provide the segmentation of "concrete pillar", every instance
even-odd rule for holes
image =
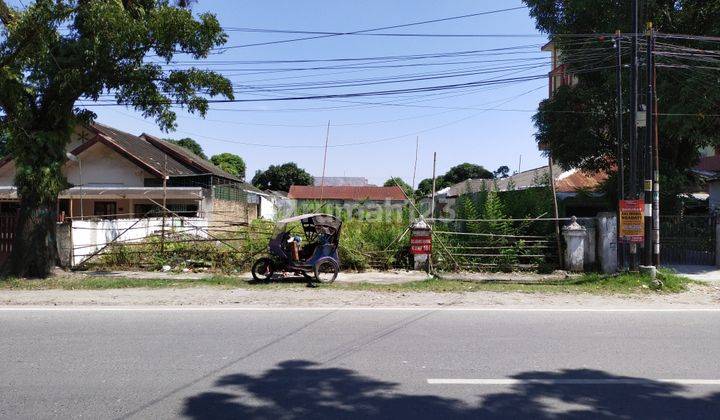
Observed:
[[[595,270],[595,266],[597,261],[596,238],[596,227],[586,227],[586,239],[584,249],[584,267],[588,270]]]
[[[565,266],[567,270],[574,272],[582,272],[584,269],[584,260],[586,237],[587,233],[585,228],[577,223],[577,219],[573,215],[571,224],[567,226],[563,227],[563,234],[566,243],[565,260]]]
[[[73,264],[73,246],[71,222],[57,224],[56,231],[56,239],[59,261],[62,268],[71,268]]]
[[[614,273],[618,271],[618,256],[617,217],[616,213],[610,212],[598,213],[597,220],[597,252],[599,261],[599,265],[602,272],[608,274]]]
[[[432,247],[431,230],[427,223],[423,220],[415,221],[411,227],[411,253],[413,254],[415,270],[426,270],[428,266],[428,259],[430,255]]]

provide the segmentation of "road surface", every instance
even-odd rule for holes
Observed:
[[[506,310],[358,309],[82,308],[0,309],[0,418],[263,418],[267,419],[334,418],[542,418],[591,417],[600,418],[718,418],[720,407],[720,310]]]

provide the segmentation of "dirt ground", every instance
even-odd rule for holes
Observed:
[[[421,271],[390,270],[388,271],[344,272],[339,273],[336,282],[342,283],[398,284],[426,280],[432,277]],[[547,281],[563,280],[572,276],[563,271],[557,271],[551,274],[523,273],[494,273],[466,272],[454,273],[443,276],[454,280],[477,281],[489,281],[505,283],[521,283],[525,284],[540,283]],[[119,271],[109,272],[86,272],[72,273],[59,272],[58,275],[70,275],[102,277],[116,277],[140,279],[197,280],[211,277],[216,274],[205,272],[189,272],[185,273],[163,272]],[[252,279],[251,273],[242,273],[235,276]]]
[[[92,305],[117,306],[192,306],[285,307],[362,307],[381,308],[404,307],[449,308],[546,308],[550,309],[567,308],[631,309],[653,308],[681,309],[692,308],[720,308],[720,286],[708,286],[692,285],[687,292],[676,294],[605,295],[502,292],[439,293],[429,292],[394,292],[352,291],[325,289],[310,289],[300,286],[291,289],[267,290],[230,289],[205,287],[170,289],[61,290],[0,290],[0,305],[37,305],[79,306]]]

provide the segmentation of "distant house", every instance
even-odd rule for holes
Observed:
[[[258,217],[259,197],[264,194],[259,190],[177,145],[146,134],[137,136],[97,123],[89,126],[77,128],[67,148],[69,158],[62,170],[72,187],[59,193],[58,213],[69,218],[98,218],[102,219],[133,218],[156,215],[159,211],[159,204],[165,197],[168,209],[181,215],[204,218],[208,220],[219,219],[247,222]],[[0,161],[0,212],[5,213],[13,212],[18,205],[16,189],[14,185],[15,167],[13,159],[9,157]],[[163,188],[163,177],[167,177],[167,188]]]
[[[387,203],[394,204],[403,203],[407,200],[401,188],[396,186],[390,187],[364,186],[306,186],[292,185],[288,194],[288,198],[296,200],[298,205],[307,202],[328,202],[337,205],[342,205],[356,203],[362,204],[367,203],[380,204]]]
[[[369,186],[367,178],[361,177],[324,177],[324,179],[321,177],[314,177],[314,186],[351,186],[355,187],[360,186]]]
[[[266,194],[216,166],[177,145],[146,134],[138,136],[101,124],[77,127],[66,150],[68,159],[62,170],[71,187],[60,192],[57,207],[59,222],[63,222],[61,231],[67,231],[66,241],[57,240],[66,264],[76,264],[112,240],[134,241],[156,234],[165,227],[205,237],[208,230],[236,224],[245,224],[259,217],[261,201]],[[0,161],[0,213],[10,220],[17,214],[19,203],[14,181],[16,168],[11,156]],[[161,218],[163,201],[170,211],[168,218]],[[2,248],[0,260],[7,256],[9,249]]]
[[[704,151],[704,155],[693,169],[692,172],[705,184],[689,195],[694,200],[707,203],[707,208],[712,212],[716,212],[720,210],[720,150],[713,149]]]
[[[564,171],[558,166],[553,166],[554,181],[558,200],[565,202],[564,208],[569,215],[583,216],[594,215],[599,211],[604,211],[606,206],[601,193],[597,190],[607,178],[607,174],[602,173],[590,174],[576,169]],[[458,183],[436,193],[436,204],[437,214],[442,214],[445,210],[453,207],[458,197],[469,194],[474,194],[484,191],[495,191],[499,193],[537,188],[547,188],[549,184],[550,174],[548,165],[520,172],[506,178],[496,179],[471,179]],[[423,209],[429,207],[429,200],[424,199]],[[585,195],[582,200],[575,200],[581,193]]]

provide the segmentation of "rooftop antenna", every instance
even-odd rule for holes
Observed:
[[[417,164],[418,160],[419,142],[419,135],[416,139],[415,161],[414,164],[412,182],[412,187],[413,191],[415,190],[416,174]]]
[[[326,168],[327,152],[329,139],[330,125],[330,119],[327,125],[326,135],[326,139],[324,151],[323,166],[321,180],[321,185],[320,202],[322,207],[324,199],[324,190],[325,176]]]
[[[517,173],[520,173],[521,171],[522,160],[522,156],[520,153],[518,167]]]

